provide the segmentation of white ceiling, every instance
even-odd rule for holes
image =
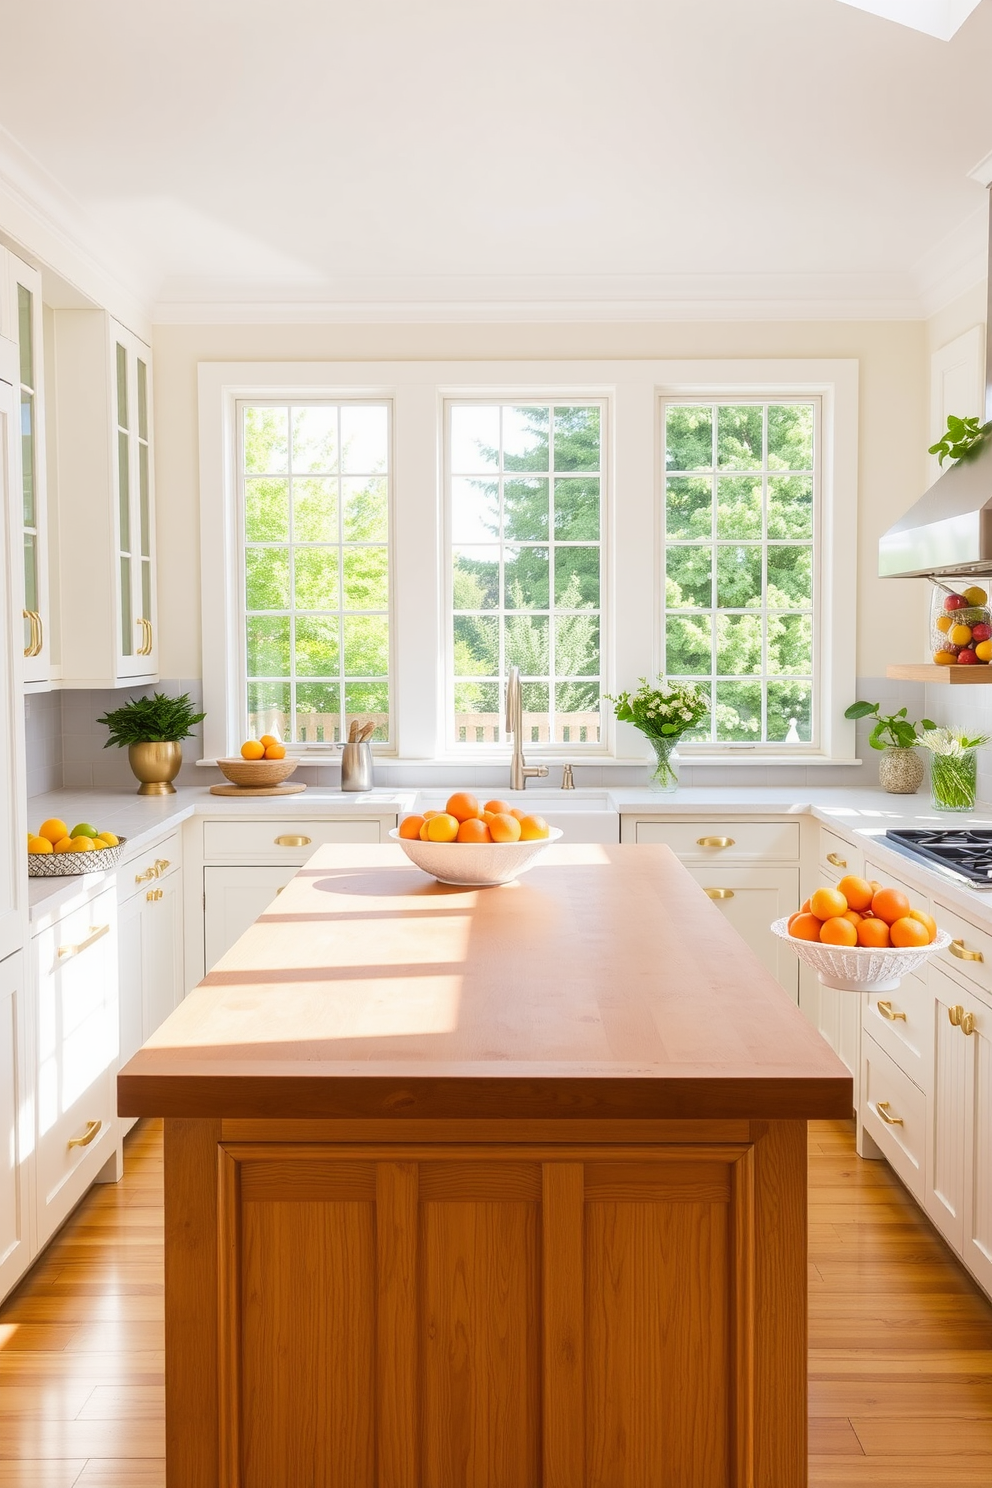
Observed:
[[[109,256],[128,262],[161,318],[448,313],[525,307],[527,313],[698,313],[917,313],[963,290],[981,274],[985,194],[966,172],[992,148],[992,0],[983,0],[946,43],[837,0],[462,0],[171,0],[168,6],[124,0],[1,0],[0,178],[32,184],[51,215],[75,215]]]

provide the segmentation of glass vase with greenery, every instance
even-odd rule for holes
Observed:
[[[666,683],[665,678],[659,674],[660,687],[650,685],[645,677],[639,678],[640,686],[635,692],[623,691],[614,696],[606,695],[608,701],[613,702],[617,721],[633,724],[645,735],[655,752],[656,761],[650,782],[657,790],[670,791],[677,788],[678,778],[674,749],[680,738],[686,733],[695,729],[709,712],[709,699],[701,689],[688,683],[676,682]]]
[[[970,811],[975,808],[977,795],[977,750],[990,742],[991,735],[968,736],[961,730],[934,727],[927,730],[915,741],[930,752],[931,764],[931,793],[933,808],[945,811]]]

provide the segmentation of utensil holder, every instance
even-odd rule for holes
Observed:
[[[341,790],[348,792],[362,792],[371,790],[373,785],[373,761],[370,743],[363,744],[346,742],[342,745],[341,768]]]

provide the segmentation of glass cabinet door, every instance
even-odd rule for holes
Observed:
[[[23,534],[23,639],[24,679],[29,684],[50,679],[50,634],[48,593],[46,499],[43,424],[43,330],[40,275],[12,255],[8,255],[8,294],[18,350],[22,530]]]
[[[157,671],[153,521],[151,481],[149,360],[147,349],[121,328],[115,325],[113,348],[114,403],[116,420],[115,465],[119,582],[118,635],[118,669],[121,676],[145,676]]]

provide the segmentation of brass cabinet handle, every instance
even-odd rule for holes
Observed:
[[[160,900],[164,897],[164,891],[161,889],[155,889],[146,891],[146,901],[152,902],[156,902]]]
[[[964,1008],[960,1005],[952,1005],[947,1008],[949,1021],[953,1027],[960,1027],[962,1019],[964,1013]]]
[[[290,848],[299,848],[310,844],[312,839],[308,836],[298,835],[283,835],[275,838],[274,841],[275,845]]]
[[[885,1123],[891,1126],[904,1125],[904,1119],[888,1114],[890,1109],[890,1103],[887,1101],[876,1101],[876,1107],[877,1113]]]
[[[832,865],[841,868],[847,868],[848,864],[846,860],[836,853],[828,853],[826,861]]]
[[[77,956],[109,933],[110,929],[110,924],[90,928],[90,934],[80,942],[59,947],[57,953],[60,959]]]
[[[976,1022],[975,1015],[969,1011],[963,1013],[960,1022],[961,1031],[967,1036],[971,1035],[975,1032]]]
[[[898,1010],[894,1010],[890,1001],[885,1001],[879,1000],[876,1005],[878,1010],[882,1017],[889,1021],[895,1021],[900,1020],[907,1021],[907,1015],[905,1011]]]
[[[154,866],[157,875],[165,872],[170,866],[170,860],[164,860],[160,859],[155,862]]]
[[[151,655],[153,650],[153,630],[152,623],[144,617],[138,617],[135,623],[142,627],[144,639],[142,643],[137,649],[137,655],[147,656]]]
[[[86,1130],[82,1136],[70,1139],[67,1144],[68,1149],[86,1147],[92,1143],[102,1128],[102,1120],[92,1120],[87,1123]]]
[[[157,865],[150,865],[147,869],[140,873],[135,875],[135,884],[140,884],[158,876]]]
[[[728,900],[735,897],[735,891],[725,888],[714,888],[706,887],[703,892],[712,900]]]
[[[32,610],[22,609],[22,618],[29,620],[31,638],[28,646],[23,649],[24,658],[33,658],[38,656],[43,648],[43,623],[39,612]]]
[[[983,952],[971,950],[965,947],[963,939],[957,939],[951,941],[949,948],[951,955],[959,959],[967,961],[984,962]]]
[[[697,845],[701,847],[722,849],[731,847],[735,845],[735,839],[723,836],[707,836],[697,839]]]

